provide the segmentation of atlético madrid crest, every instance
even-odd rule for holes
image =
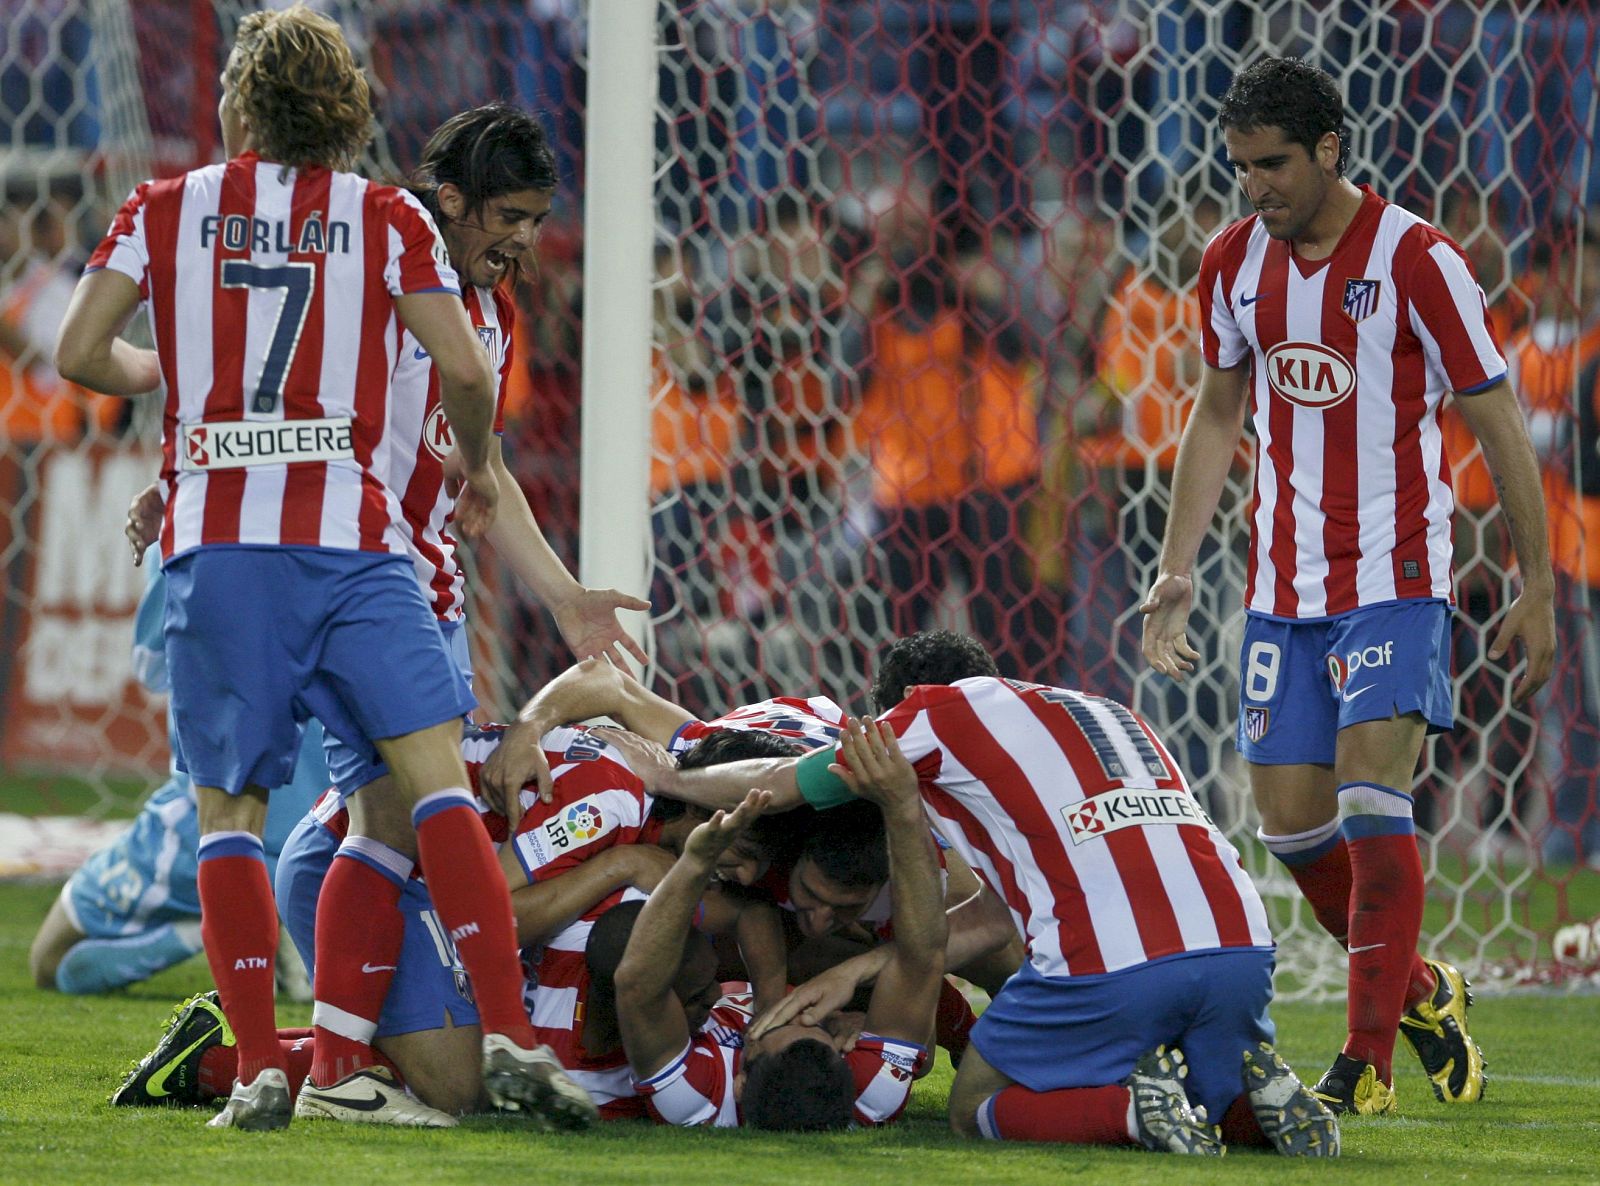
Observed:
[[[1245,711],[1244,731],[1248,740],[1254,743],[1259,743],[1268,731],[1270,716],[1270,710],[1266,707],[1254,707],[1246,706]]]
[[[1381,281],[1372,279],[1346,279],[1341,311],[1353,322],[1360,322],[1377,310]]]

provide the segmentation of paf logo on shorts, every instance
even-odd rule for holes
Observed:
[[[1390,640],[1378,645],[1374,645],[1349,652],[1343,656],[1331,653],[1326,656],[1326,667],[1335,692],[1343,693],[1352,677],[1360,670],[1389,666],[1392,662],[1394,642]]]
[[[1356,376],[1353,367],[1337,352],[1316,343],[1290,341],[1274,346],[1266,355],[1266,375],[1272,390],[1296,405],[1318,410],[1334,406],[1346,399],[1355,388]]]
[[[442,462],[454,449],[453,435],[441,402],[435,405],[427,416],[423,429],[422,440],[425,447],[432,456]]]

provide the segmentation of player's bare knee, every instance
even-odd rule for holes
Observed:
[[[42,922],[29,949],[29,970],[35,985],[41,989],[54,990],[57,986],[56,977],[60,964],[74,945],[87,937],[74,926],[59,896]]]
[[[982,1101],[979,1097],[956,1093],[953,1089],[949,1102],[949,1123],[952,1132],[959,1136],[970,1138],[977,1138],[981,1136],[977,1120],[977,1114]]]

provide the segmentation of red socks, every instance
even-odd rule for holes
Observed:
[[[987,1139],[1088,1144],[1130,1145],[1135,1143],[1130,1124],[1131,1096],[1125,1086],[1071,1088],[1037,1092],[1015,1084],[990,1097],[979,1109],[977,1119],[981,1135]]]
[[[1270,1146],[1271,1142],[1257,1120],[1247,1095],[1242,1094],[1233,1101],[1221,1119],[1220,1126],[1223,1142],[1228,1145],[1255,1146]]]
[[[520,1046],[532,1048],[537,1042],[523,1005],[523,976],[517,952],[515,926],[507,886],[471,795],[464,789],[448,789],[425,796],[413,808],[420,860],[434,906],[470,976],[484,1034],[501,1033]]]
[[[1321,827],[1298,835],[1274,836],[1259,830],[1258,836],[1296,881],[1319,924],[1343,946],[1348,948],[1348,939],[1352,878],[1349,847],[1341,830],[1339,817]],[[1421,955],[1413,950],[1404,1005],[1408,1009],[1431,994],[1435,987],[1435,976]]]
[[[1392,1082],[1392,1056],[1398,1023],[1416,976],[1413,970],[1424,902],[1424,878],[1414,832],[1411,797],[1395,789],[1369,783],[1346,783],[1339,790],[1341,828],[1348,846],[1353,888],[1350,909],[1347,1021],[1350,1033],[1343,1052],[1372,1064],[1385,1084]]]
[[[202,912],[201,934],[210,968],[220,993],[220,1003],[237,1040],[239,1081],[249,1085],[263,1069],[284,1067],[276,1033],[274,967],[278,935],[278,920],[261,839],[248,832],[217,832],[201,837],[198,852],[198,886]]]
[[[405,925],[398,901],[413,867],[409,858],[371,838],[350,835],[343,841],[318,894],[314,975],[315,995],[316,1059],[310,1071],[312,1083],[326,1087],[376,1061],[371,1042],[401,954]]]
[[[943,980],[937,1006],[935,1036],[937,1045],[944,1048],[948,1053],[953,1066],[957,1066],[968,1045],[970,1031],[977,1018],[965,996],[949,978]]]
[[[223,1098],[230,1095],[239,1065],[237,1048],[233,1046],[218,1045],[205,1052],[199,1063],[198,1082],[202,1099]],[[279,1031],[277,1042],[285,1065],[291,1096],[297,1096],[312,1067],[314,1054],[314,1040],[309,1029],[287,1029]]]

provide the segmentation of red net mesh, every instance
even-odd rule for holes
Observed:
[[[1354,175],[1454,234],[1476,264],[1544,463],[1560,580],[1561,652],[1554,687],[1528,711],[1510,705],[1506,665],[1485,655],[1515,585],[1505,528],[1469,433],[1450,429],[1459,494],[1458,729],[1430,744],[1417,786],[1427,845],[1431,942],[1479,962],[1548,960],[1553,926],[1600,912],[1600,894],[1583,863],[1599,853],[1600,649],[1588,611],[1600,564],[1584,541],[1600,524],[1595,384],[1600,286],[1587,211],[1600,197],[1595,131],[1599,18],[1584,6],[1394,4],[1001,2],[685,3],[661,5],[659,24],[651,476],[654,685],[699,713],[778,693],[823,693],[862,709],[876,647],[898,633],[943,623],[987,641],[1008,674],[1083,687],[1131,702],[1155,722],[1266,890],[1284,940],[1285,983],[1315,990],[1342,981],[1341,961],[1255,842],[1243,771],[1232,748],[1249,460],[1244,446],[1201,554],[1192,638],[1205,658],[1181,688],[1147,673],[1137,655],[1138,613],[1165,523],[1172,458],[1200,369],[1192,280],[1205,238],[1240,212],[1215,129],[1215,102],[1236,70],[1262,52],[1301,53],[1336,74],[1352,110]],[[504,97],[544,113],[564,179],[535,273],[524,283],[507,453],[557,551],[574,561],[578,501],[585,33],[577,5],[539,3],[329,5],[378,81],[383,129],[370,166],[391,173],[409,166],[432,127],[464,106]],[[228,0],[137,4],[119,28],[64,0],[24,0],[2,19],[0,120],[37,163],[18,210],[65,202],[70,232],[59,244],[24,226],[57,263],[78,259],[133,173],[188,167],[215,152],[213,79],[242,8]],[[102,466],[143,439],[82,401],[67,427],[6,445],[4,499],[11,704],[25,699],[28,647],[47,606],[37,592],[39,468],[62,453]],[[547,618],[482,554],[473,609],[485,701],[498,713],[568,660]],[[122,685],[95,706],[27,702],[41,729],[93,729],[150,709]],[[90,770],[145,763],[160,748],[93,742]],[[9,727],[8,768],[49,761]],[[129,608],[91,600],[70,612],[123,621]],[[49,67],[58,83],[19,89],[17,72]],[[110,51],[89,87],[90,46]]]

